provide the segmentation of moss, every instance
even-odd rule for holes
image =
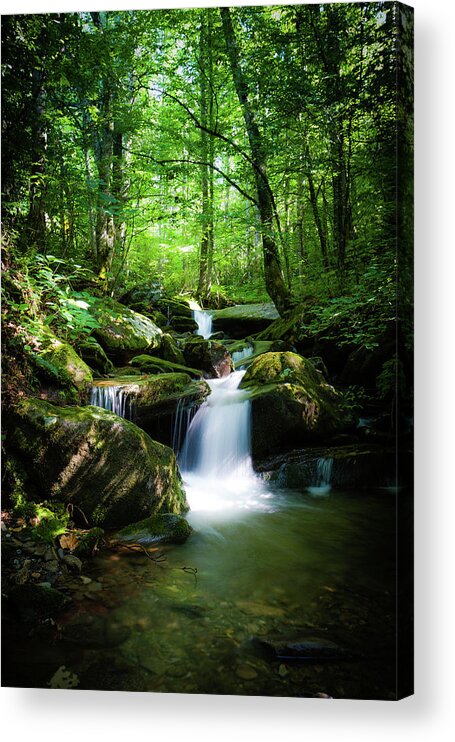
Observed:
[[[16,407],[8,421],[11,431],[10,444],[23,464],[33,472],[37,488],[44,497],[73,503],[81,511],[92,525],[119,527],[158,511],[181,513],[188,508],[173,450],[153,440],[142,430],[132,423],[97,407],[58,408],[40,400],[29,398]]]
[[[79,558],[84,559],[92,556],[104,536],[104,529],[97,527],[95,527],[83,535],[78,542],[77,546],[73,551],[74,555]]]
[[[295,353],[289,352],[266,352],[258,356],[250,365],[242,381],[242,387],[246,388],[260,384],[279,383],[295,384],[307,388],[309,394],[312,388],[320,386],[322,379],[310,361]]]
[[[179,349],[175,340],[170,334],[164,333],[162,336],[159,351],[164,360],[181,365],[185,365],[185,361],[184,356],[181,350]]]
[[[79,344],[79,352],[83,360],[94,370],[102,374],[109,374],[114,371],[114,367],[112,363],[108,358],[105,352],[98,342],[93,338],[88,338],[86,341]]]
[[[333,387],[326,383],[322,374],[317,371],[309,360],[291,352],[269,352],[258,356],[249,366],[242,380],[241,387],[250,390],[252,401],[253,437],[253,455],[255,459],[272,454],[283,449],[320,441],[329,438],[344,429],[349,423],[342,397]]]
[[[86,390],[93,380],[92,371],[87,365],[77,354],[72,346],[56,337],[53,333],[46,329],[40,336],[41,351],[31,352],[29,356],[41,377],[44,379],[65,387],[72,386],[81,391]]]
[[[109,356],[124,357],[125,353],[133,354],[158,347],[161,339],[161,330],[151,319],[131,310],[112,299],[103,299],[96,302],[92,307],[93,316],[100,326],[93,330],[93,334]]]
[[[115,535],[115,541],[121,543],[136,543],[144,546],[159,543],[181,543],[185,542],[193,530],[186,520],[186,519],[180,516],[171,514],[160,514],[152,516],[137,523],[132,524],[124,528]]]
[[[154,371],[155,373],[175,371],[186,373],[194,377],[201,378],[201,370],[169,361],[147,354],[142,354],[131,358],[130,365],[139,367],[144,371]]]

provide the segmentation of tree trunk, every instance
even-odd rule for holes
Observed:
[[[273,224],[274,214],[272,196],[267,177],[265,149],[253,109],[250,104],[248,86],[241,66],[237,42],[229,8],[221,7],[220,12],[228,55],[235,88],[241,107],[249,141],[254,172],[262,232],[262,239],[265,283],[267,291],[280,314],[290,308],[290,295],[286,285],[281,267],[278,248],[274,236]]]
[[[197,292],[200,299],[204,301],[209,294],[211,283],[211,272],[213,256],[213,167],[214,151],[213,138],[208,136],[207,129],[213,130],[213,88],[212,84],[213,74],[212,47],[212,12],[209,8],[208,11],[202,11],[202,15],[200,35],[200,81],[201,131],[201,158],[203,163],[201,168],[202,210],[202,233],[200,251],[198,286]]]

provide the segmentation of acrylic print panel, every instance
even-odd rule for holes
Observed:
[[[397,2],[383,2],[8,15],[2,16],[3,103],[4,335],[2,571],[3,575],[3,686],[187,693],[396,700],[412,693],[412,115],[413,11]]]

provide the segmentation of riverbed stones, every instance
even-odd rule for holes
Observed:
[[[342,396],[326,382],[322,374],[318,372],[310,361],[295,353],[289,352],[269,352],[258,356],[249,366],[241,383],[241,387],[250,390],[252,397],[252,453],[256,460],[280,451],[325,440],[343,430],[349,423]]]
[[[157,512],[181,513],[187,510],[186,498],[174,453],[171,449],[153,440],[142,430],[132,423],[97,407],[57,407],[37,399],[29,398],[24,400],[14,409],[8,422],[10,446],[26,467],[32,472],[39,499],[54,499],[73,504],[76,516],[78,512],[83,513],[90,526],[121,527]]]

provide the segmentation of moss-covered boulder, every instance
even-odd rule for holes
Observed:
[[[122,397],[124,406],[136,424],[147,432],[153,439],[172,446],[175,420],[178,407],[183,405],[187,408],[201,405],[211,391],[204,380],[193,381],[187,373],[164,373],[162,374],[150,375],[136,379],[119,379],[108,383],[115,384],[117,397]],[[96,386],[102,389],[107,386],[108,382],[100,382]]]
[[[228,336],[234,338],[244,338],[267,328],[273,321],[279,317],[278,313],[275,307],[272,303],[257,304],[237,305],[218,310],[212,311],[214,329],[223,331]]]
[[[110,412],[93,406],[60,408],[34,398],[29,398],[22,401],[11,413],[7,421],[8,444],[27,470],[32,472],[39,498],[68,502],[75,506],[74,514],[83,513],[91,526],[120,527],[158,512],[182,513],[187,509],[186,499],[173,450],[153,440],[140,428]]]
[[[150,318],[133,311],[112,299],[103,299],[92,303],[90,310],[98,325],[93,331],[94,336],[104,349],[109,358],[116,362],[125,363],[129,361],[133,355],[157,348],[160,344],[162,331]]]
[[[106,375],[114,372],[114,368],[113,364],[109,359],[100,344],[92,337],[90,337],[79,344],[78,348],[80,356],[89,367],[99,374]]]
[[[249,366],[241,383],[241,387],[250,390],[252,395],[252,444],[253,456],[256,460],[280,451],[325,440],[344,429],[350,423],[341,397],[308,360],[293,352],[270,352],[259,355]]]
[[[180,544],[185,542],[193,530],[185,518],[181,516],[173,514],[157,514],[141,521],[127,526],[116,533],[113,540],[115,543],[132,544],[139,544],[143,546],[148,546],[160,543],[173,543]]]
[[[159,355],[165,360],[176,364],[185,365],[185,359],[183,353],[178,346],[174,337],[168,333],[163,333],[159,348]]]
[[[43,381],[52,383],[58,386],[73,387],[80,391],[86,390],[93,380],[92,371],[68,342],[59,339],[56,335],[46,328],[39,336],[40,349],[30,352],[30,357],[39,375]]]
[[[199,336],[192,338],[188,338],[185,343],[183,351],[186,362],[188,366],[195,367],[202,370],[206,378],[220,378],[228,375],[234,368],[231,356],[224,345],[217,341],[204,339]]]

